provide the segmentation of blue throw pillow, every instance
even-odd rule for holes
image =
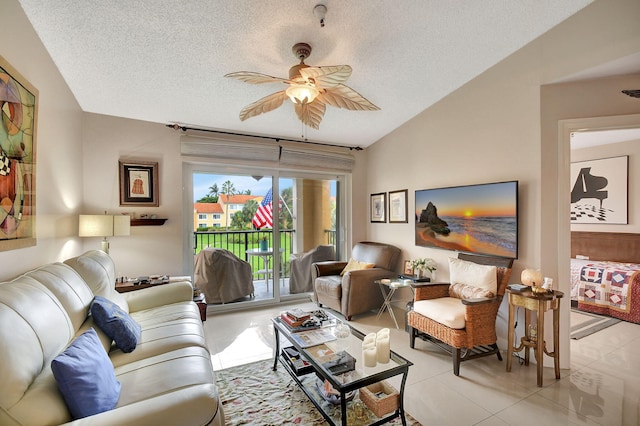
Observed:
[[[132,352],[135,348],[141,336],[141,327],[128,313],[123,310],[116,304],[101,296],[95,296],[91,308],[91,313],[97,326],[109,337],[115,341],[116,346],[124,352]]]
[[[93,327],[76,338],[67,349],[56,357],[50,364],[59,389],[73,418],[77,419],[89,416],[113,409],[118,402],[121,386],[115,375],[113,366],[94,329]]]

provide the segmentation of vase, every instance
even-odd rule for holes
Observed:
[[[260,251],[268,251],[268,241],[266,240],[260,240]]]

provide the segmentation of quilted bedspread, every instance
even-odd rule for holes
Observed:
[[[640,264],[611,262],[593,262],[583,266],[580,270],[578,293],[578,309],[611,316],[640,324]]]

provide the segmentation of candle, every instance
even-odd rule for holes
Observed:
[[[376,333],[370,333],[366,335],[363,340],[363,345],[371,344],[375,345],[376,337]]]
[[[386,328],[379,331],[376,336],[376,343],[377,361],[381,363],[388,363],[390,359],[390,332],[388,328]]]
[[[363,345],[362,351],[363,353],[363,358],[365,367],[375,367],[377,364],[377,350],[375,344],[370,344],[366,345]]]

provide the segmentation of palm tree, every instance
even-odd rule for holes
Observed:
[[[219,189],[216,183],[215,183],[208,189],[210,190],[208,195],[213,199],[216,201],[211,201],[217,203],[219,198]]]

